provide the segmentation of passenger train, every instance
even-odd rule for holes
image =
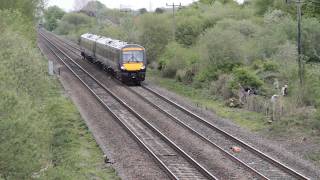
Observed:
[[[80,36],[79,44],[81,49],[81,56],[85,59],[87,59],[92,62],[98,64],[105,70],[112,73],[119,79],[124,82],[132,82],[140,84],[140,82],[145,80],[146,68],[147,65],[145,49],[141,46],[136,44],[130,44],[126,42],[92,34],[87,33]]]

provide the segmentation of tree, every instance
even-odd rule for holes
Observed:
[[[163,51],[165,47],[168,43],[172,35],[171,30],[171,26],[170,22],[166,16],[160,15],[148,14],[146,14],[141,17],[140,22],[138,25],[139,30],[141,35],[139,36],[139,40],[142,45],[146,48],[147,54],[148,62],[152,62],[158,60],[159,56]]]
[[[93,0],[74,0],[74,9],[75,11],[79,11],[84,7],[91,1]]]
[[[262,15],[266,13],[269,9],[269,8],[273,6],[274,0],[255,0],[255,4],[257,11],[256,9],[257,14]]]
[[[200,0],[199,2],[204,4],[208,4],[208,5],[212,6],[216,0]]]
[[[177,42],[186,46],[190,46],[195,43],[199,34],[203,31],[203,21],[201,21],[201,19],[196,16],[191,16],[186,18],[184,17],[179,17],[179,20],[176,31],[176,35],[175,38]]]
[[[320,19],[320,0],[314,0],[311,2],[312,1],[307,1],[303,8],[303,12],[305,16],[310,17],[316,17],[319,21]]]
[[[50,6],[44,13],[44,17],[45,21],[44,26],[50,31],[55,30],[58,25],[58,21],[63,17],[65,13],[62,9],[57,6]]]
[[[140,10],[139,8],[139,13],[142,14],[143,14],[147,13],[147,9],[145,8],[141,8]]]
[[[37,11],[44,2],[46,0],[1,0],[0,3],[0,10],[7,9],[14,9],[20,11],[25,17],[33,20]]]
[[[164,13],[164,9],[162,8],[156,8],[155,13],[160,14]]]

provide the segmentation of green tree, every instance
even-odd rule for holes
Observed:
[[[255,6],[257,14],[262,15],[266,13],[269,9],[273,7],[274,0],[255,0]]]
[[[140,10],[139,8],[139,13],[142,14],[144,14],[148,12],[146,8],[141,8]]]
[[[44,6],[44,1],[46,0],[0,0],[0,10],[9,9],[13,9],[17,10],[27,18],[30,20],[34,20],[36,14],[38,10],[42,10],[42,9]]]
[[[65,13],[62,9],[57,6],[52,6],[45,10],[44,15],[45,22],[44,24],[47,30],[52,31],[57,28],[58,24],[58,21],[63,17]]]
[[[164,9],[162,8],[156,8],[155,13],[160,14],[164,13]]]
[[[140,32],[139,40],[142,45],[146,48],[148,61],[149,62],[157,61],[159,57],[159,56],[163,51],[165,47],[168,43],[170,41],[168,40],[172,38],[171,27],[171,23],[170,25],[168,18],[164,15],[146,14],[141,17],[138,27]]]
[[[204,22],[199,17],[195,16],[192,16],[188,17],[180,17],[178,21],[176,32],[176,41],[186,46],[190,46],[196,42],[198,36],[203,30],[203,26]]]
[[[314,0],[310,1],[305,2],[307,3],[303,6],[303,11],[305,16],[310,17],[314,17],[318,19],[319,21],[320,19],[320,0]]]
[[[212,6],[216,0],[201,0],[198,2]]]

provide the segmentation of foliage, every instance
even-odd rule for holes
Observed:
[[[15,10],[20,12],[24,17],[30,21],[30,20],[34,20],[35,17],[38,11],[44,7],[44,0],[4,0],[0,0],[0,10]]]
[[[162,75],[165,77],[171,77],[171,78],[175,77],[180,81],[184,81],[182,82],[188,83],[192,82],[192,80],[196,70],[196,63],[198,62],[199,58],[197,53],[190,49],[182,47],[178,44],[174,42],[170,42],[166,47],[165,52],[161,57],[159,61],[159,69],[161,69]],[[179,72],[177,71],[180,70]]]
[[[44,16],[45,22],[44,24],[45,28],[49,30],[50,31],[55,30],[58,25],[58,21],[63,17],[65,13],[62,9],[57,6],[51,6],[44,12]]]
[[[188,17],[182,17],[178,18],[178,21],[176,29],[176,41],[186,46],[190,46],[194,44],[196,42],[197,38],[203,30],[203,25],[204,23],[200,17],[194,16],[190,16],[192,17],[186,16]]]
[[[317,19],[313,18],[311,18],[303,21],[303,27],[302,31],[303,35],[302,40],[303,38],[303,51],[305,56],[307,56],[308,60],[308,61],[319,62],[320,62],[320,43],[319,45],[320,39],[320,23]]]
[[[253,88],[258,89],[263,85],[263,82],[258,76],[248,69],[244,68],[235,68],[233,72],[234,80],[232,86],[234,87],[239,85],[237,84],[239,84],[244,87],[249,87]]]
[[[320,86],[319,82],[320,78],[319,73],[320,75],[319,66],[320,65],[315,64],[313,65],[308,65],[307,67],[307,71],[305,77],[306,81],[305,84],[305,88],[304,88],[306,96],[305,97],[305,102],[309,105],[316,106],[314,107],[320,108]]]
[[[163,53],[165,47],[168,43],[169,41],[172,37],[171,25],[169,22],[167,17],[163,15],[148,14],[144,14],[140,19],[138,23],[138,27],[140,32],[139,41],[146,49],[147,57],[149,63],[158,60],[159,56]]]
[[[94,24],[94,19],[84,14],[80,13],[66,13],[58,24],[58,27],[53,31],[55,32],[62,35],[71,35],[74,40],[78,40],[81,34],[87,33],[92,27]]]
[[[155,11],[155,13],[160,14],[164,13],[164,9],[162,8],[156,8]]]
[[[15,29],[18,34],[23,36],[27,38],[32,41],[36,38],[35,31],[35,30],[33,27],[33,23],[26,18],[20,11],[14,10],[2,10],[0,16],[1,19],[0,24],[0,32],[5,30],[9,23],[13,29]],[[28,29],[27,31],[25,30]]]
[[[230,72],[236,66],[241,65],[244,58],[241,48],[242,44],[245,40],[245,38],[240,32],[236,32],[232,30],[224,29],[217,25],[216,27],[207,31],[200,39],[199,44],[199,48],[201,51],[201,63],[203,67],[213,67],[213,68],[223,72]]]
[[[275,0],[255,0],[255,5],[257,14],[262,15],[266,13],[272,6]]]
[[[89,133],[74,106],[71,102],[61,95],[61,89],[56,80],[48,76],[46,71],[47,66],[38,49],[33,43],[35,40],[35,34],[32,21],[17,10],[13,11],[7,10],[0,10],[0,112],[0,135],[1,139],[0,148],[0,179],[31,179],[35,178],[46,179],[79,179],[84,177],[111,178],[115,178],[114,172],[107,172],[103,166],[101,153],[94,142],[92,137]],[[83,135],[81,138],[79,134]]]
[[[140,10],[139,8],[139,13],[142,14],[144,14],[148,12],[146,8],[141,8]]]
[[[216,1],[214,0],[200,0],[199,2],[204,4],[213,5],[213,3]]]
[[[320,19],[320,0],[314,0],[310,1],[305,2],[307,3],[303,6],[303,11],[305,16],[309,17],[313,17],[318,19],[319,21]]]

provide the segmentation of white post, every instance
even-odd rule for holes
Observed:
[[[48,69],[49,75],[53,76],[54,75],[54,71],[53,68],[54,70],[53,65],[53,61],[50,61],[49,59],[48,64]]]

